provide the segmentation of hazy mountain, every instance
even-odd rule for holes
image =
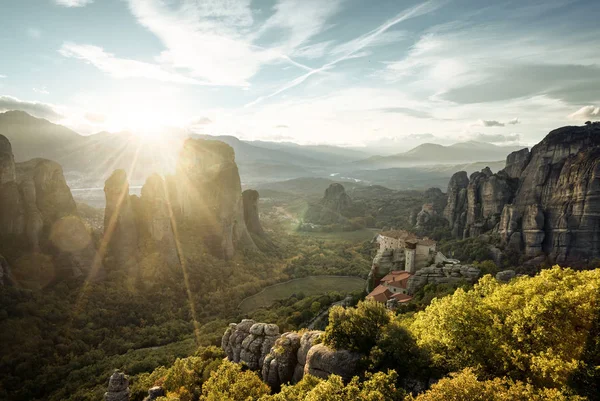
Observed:
[[[248,141],[248,143],[265,148],[284,151],[288,154],[313,158],[318,160],[322,163],[329,165],[349,162],[364,159],[375,154],[371,152],[360,150],[354,148],[340,147],[328,145],[301,145],[289,142]]]
[[[437,144],[429,143],[422,144],[406,152],[388,156],[375,156],[352,163],[352,167],[363,169],[379,169],[384,168],[407,167],[421,165],[446,164],[452,164],[504,160],[509,153],[524,148],[521,146],[516,147],[512,146],[504,147],[482,142],[470,141],[446,146]]]

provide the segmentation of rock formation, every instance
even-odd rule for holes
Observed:
[[[466,222],[467,196],[467,188],[469,184],[469,179],[465,171],[461,171],[456,173],[452,176],[448,186],[447,192],[448,198],[447,205],[444,211],[444,216],[448,221],[452,234],[456,237],[462,236]]]
[[[249,234],[245,223],[244,212],[240,179],[233,149],[228,145],[220,141],[197,139],[187,139],[178,160],[176,178],[174,182],[174,193],[171,199],[176,199],[177,213],[183,219],[191,222],[201,229],[205,242],[214,253],[225,258],[231,258],[237,248],[256,248]]]
[[[129,192],[129,184],[127,180],[127,176],[124,170],[117,170],[106,180],[104,189],[106,200],[104,223],[104,233],[105,237],[108,242],[108,252],[110,257],[113,257],[118,266],[126,266],[131,267],[137,263],[138,253],[138,229],[136,225],[136,220]]]
[[[326,379],[329,375],[334,374],[340,376],[347,381],[351,379],[356,372],[359,360],[363,357],[360,354],[346,350],[334,350],[322,344],[316,344],[310,348],[306,358],[306,362],[304,370],[304,375],[308,374]]]
[[[515,276],[516,278],[516,272],[513,270],[505,270],[497,273],[495,277],[498,281],[504,282],[508,282],[514,278]]]
[[[127,377],[123,372],[115,371],[109,379],[108,390],[104,395],[104,401],[128,401],[130,392],[129,387],[129,382]]]
[[[448,264],[441,267],[434,265],[417,270],[414,275],[409,278],[407,286],[408,293],[412,295],[428,284],[437,284],[458,283],[462,281],[475,282],[478,278],[480,274],[480,270],[474,266],[468,265],[458,265]]]
[[[11,274],[10,267],[8,263],[5,258],[1,255],[0,256],[0,286],[2,286],[7,285],[11,283]]]
[[[230,361],[244,363],[251,369],[260,371],[264,381],[276,391],[280,388],[282,384],[299,382],[305,374],[309,374],[324,378],[332,374],[339,375],[348,381],[356,372],[358,363],[362,356],[346,350],[333,350],[326,346],[318,343],[323,333],[322,331],[307,331],[302,334],[290,332],[279,335],[279,329],[276,325],[259,323],[249,319],[245,319],[237,324],[231,323],[222,338],[222,347]]]
[[[167,394],[166,393],[163,387],[157,386],[153,387],[148,390],[148,396],[142,401],[153,401],[159,398],[159,397],[163,397]]]
[[[293,381],[295,369],[298,364],[298,351],[300,347],[301,336],[297,333],[293,332],[289,332],[283,334],[275,343],[268,355],[265,357],[262,369],[262,378],[271,388],[277,391],[282,384],[289,383]]]
[[[352,205],[352,200],[346,193],[343,185],[336,183],[332,183],[326,190],[323,199],[317,204],[310,206],[305,215],[305,220],[310,223],[321,225],[342,224],[347,221],[347,219],[344,214]]]
[[[261,236],[265,235],[259,218],[258,205],[259,194],[257,190],[248,189],[242,193],[244,213],[244,218],[246,226],[249,232]]]
[[[179,259],[172,223],[174,218],[173,207],[171,204],[167,187],[165,180],[157,174],[152,174],[146,181],[141,191],[138,210],[136,210],[138,221],[138,228],[142,237],[146,236],[152,241],[152,245],[162,256],[169,265],[173,266],[179,264]]]
[[[95,255],[95,250],[89,230],[78,216],[77,207],[59,164],[45,159],[34,159],[20,163],[15,163],[10,142],[5,137],[0,135],[0,236],[9,237],[23,245],[22,249],[31,257],[44,254],[44,258],[52,258],[53,273],[46,272],[50,276],[56,277],[64,273],[82,275],[88,273]],[[21,277],[19,266],[15,265],[15,277]],[[28,281],[35,279],[27,276]]]
[[[456,173],[451,179],[448,190],[448,204],[445,213],[454,235],[458,237],[476,236],[492,229],[499,234],[505,247],[521,250],[528,257],[545,254],[558,263],[581,262],[591,258],[600,257],[600,124],[595,123],[581,127],[562,127],[551,132],[529,152],[526,148],[508,155],[505,169],[493,175],[486,171],[473,174],[467,186],[466,200],[462,194],[465,187],[465,172]]]
[[[279,337],[279,330],[278,326],[273,324],[257,323],[253,320],[249,319],[245,319],[238,324],[230,324],[222,339],[221,345],[229,360],[236,362],[244,362],[250,369],[257,370],[262,369],[264,360],[274,344]]]

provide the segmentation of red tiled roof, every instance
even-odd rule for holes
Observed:
[[[394,281],[386,283],[388,287],[392,287],[406,289],[407,287],[407,279],[399,281]]]
[[[405,294],[399,293],[395,294],[393,294],[392,297],[393,298],[397,299],[399,303],[403,303],[408,302],[414,297]]]
[[[378,285],[366,298],[370,298],[378,302],[386,302],[392,295],[392,294],[385,286],[381,285]]]
[[[383,282],[394,281],[398,281],[403,280],[410,277],[412,274],[409,272],[402,270],[395,270],[397,271],[392,271],[385,276],[379,281]]]

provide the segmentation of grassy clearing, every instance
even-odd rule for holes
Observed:
[[[245,299],[241,302],[239,307],[243,313],[247,313],[261,307],[267,307],[277,300],[285,299],[294,294],[302,293],[307,296],[319,295],[334,291],[346,293],[362,290],[365,285],[365,281],[359,277],[336,276],[312,276],[298,279],[297,279],[267,287],[259,293]]]
[[[380,231],[376,229],[369,229],[365,228],[360,230],[352,231],[330,232],[314,232],[298,231],[296,235],[307,236],[318,239],[334,241],[343,241],[360,242],[373,239],[373,237]]]

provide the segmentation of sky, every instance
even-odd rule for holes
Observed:
[[[160,126],[176,126],[211,135],[234,135],[240,138],[351,146],[390,145],[409,148],[423,142],[450,143],[473,140],[503,145],[534,145],[553,129],[600,118],[600,55],[598,51],[600,0],[428,0],[0,0],[0,110],[19,109],[67,126],[85,135],[105,130],[157,131]]]

